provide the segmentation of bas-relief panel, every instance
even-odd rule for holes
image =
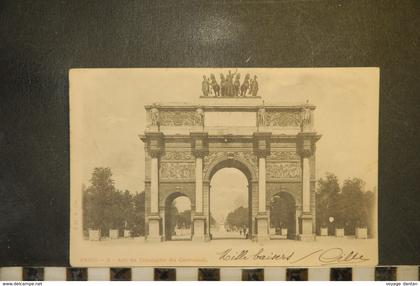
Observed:
[[[290,178],[300,178],[301,176],[301,170],[300,166],[298,162],[271,162],[266,164],[266,170],[267,178],[277,179]]]
[[[267,160],[277,161],[292,160],[300,160],[300,156],[294,151],[271,151],[269,157],[268,155]]]
[[[272,111],[268,110],[265,115],[266,116],[265,121],[265,126],[280,127],[299,127],[301,123],[301,113],[299,112],[287,111]]]
[[[163,179],[194,179],[195,177],[195,164],[193,163],[177,162],[161,162],[160,167],[160,178]]]
[[[181,111],[160,111],[159,114],[159,124],[162,126],[199,126],[203,124],[200,121],[201,119],[197,117],[197,114],[195,110],[194,111],[188,110],[185,110]]]
[[[185,160],[189,161],[194,160],[194,157],[191,151],[168,151],[162,156],[161,160],[164,161],[168,161]]]

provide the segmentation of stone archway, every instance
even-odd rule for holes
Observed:
[[[276,193],[271,196],[270,205],[270,234],[272,238],[280,237],[282,238],[295,239],[297,234],[296,213],[296,203],[294,197],[286,191],[281,191]],[[286,232],[282,231],[286,230]]]
[[[165,201],[164,215],[163,220],[163,228],[164,240],[168,241],[173,240],[173,236],[177,236],[176,229],[176,215],[180,215],[174,204],[175,200],[182,197],[186,198],[190,200],[187,195],[180,192],[175,192],[169,195],[168,195]],[[176,239],[178,240],[190,240],[192,236],[192,213],[191,200],[190,202],[190,207],[189,211],[190,215],[189,227],[190,231],[189,237],[184,237]]]
[[[253,204],[252,206],[253,197],[252,182],[257,179],[255,171],[250,163],[242,159],[233,157],[232,154],[225,154],[219,156],[212,161],[208,167],[207,171],[204,175],[205,181],[209,183],[208,185],[209,187],[205,194],[207,198],[206,201],[208,201],[208,216],[209,220],[207,224],[207,231],[210,239],[213,239],[210,218],[212,217],[211,212],[212,200],[210,199],[212,192],[212,187],[210,184],[215,174],[224,169],[228,168],[232,168],[237,170],[241,172],[245,177],[247,181],[247,211],[248,215],[247,219],[247,223],[243,230],[244,231],[243,238],[248,239],[252,239],[253,225],[255,222],[253,219]]]
[[[209,102],[203,101],[197,104],[165,103],[144,106],[147,112],[145,133],[139,137],[145,144],[146,241],[161,241],[165,236],[164,198],[175,190],[188,195],[191,201],[193,224],[193,232],[192,239],[196,241],[206,241],[210,239],[209,224],[209,205],[210,181],[213,174],[222,167],[231,167],[239,169],[247,176],[249,183],[249,204],[251,211],[251,239],[261,241],[270,239],[269,210],[272,190],[278,190],[285,184],[294,194],[298,207],[296,211],[299,239],[304,240],[314,240],[315,195],[315,144],[322,137],[315,132],[312,113],[316,106],[307,104],[297,105],[280,105],[256,99],[235,98],[228,102],[223,99],[215,99]],[[213,122],[207,118],[218,119]]]

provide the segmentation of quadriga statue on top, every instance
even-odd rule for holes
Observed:
[[[251,78],[250,74],[246,74],[241,85],[241,74],[236,71],[233,73],[229,70],[228,74],[224,75],[222,72],[220,75],[220,83],[217,82],[216,76],[212,74],[208,77],[205,75],[203,75],[202,88],[202,93],[204,97],[248,97],[246,96],[256,97],[258,93],[259,85],[258,87],[257,75]]]

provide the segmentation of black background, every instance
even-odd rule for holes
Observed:
[[[0,124],[0,265],[68,265],[69,245],[69,154],[68,69],[79,67],[219,67],[227,66],[258,67],[352,67],[373,66],[381,68],[380,127],[379,229],[380,261],[382,265],[420,264],[420,208],[418,111],[419,71],[420,1],[233,1],[229,2],[121,1],[13,1],[0,1]]]

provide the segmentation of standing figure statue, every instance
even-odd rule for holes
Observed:
[[[202,84],[202,91],[203,95],[207,97],[209,95],[210,89],[210,85],[208,80],[204,74]]]
[[[251,75],[247,74],[246,75],[243,82],[241,86],[241,94],[239,95],[243,96],[246,96],[246,93],[249,87],[249,80],[250,76]]]
[[[254,76],[254,78],[251,82],[250,88],[250,92],[253,97],[257,96],[258,91],[258,87],[257,76]]]
[[[215,98],[216,97],[220,96],[220,87],[216,80],[215,76],[213,75],[215,74],[211,74],[210,76],[211,84],[212,89],[214,93]]]
[[[151,110],[150,109],[151,121],[151,125],[154,126],[158,126],[159,124],[159,110],[155,107],[157,106],[153,106]]]
[[[258,115],[257,120],[258,126],[266,126],[266,115],[265,108],[263,107],[258,110]]]
[[[239,96],[240,86],[240,74],[236,74],[235,80],[233,84],[234,97],[235,96]]]
[[[229,70],[228,74],[226,78],[227,92],[227,96],[231,96],[230,97],[234,96],[234,86],[233,79],[236,73],[236,72],[232,74],[230,70]]]
[[[311,127],[312,119],[312,115],[311,108],[310,108],[308,100],[307,101],[302,111],[301,115],[301,119],[302,131],[310,131]]]
[[[196,124],[200,126],[204,126],[204,112],[202,108],[197,108],[196,113]]]
[[[220,80],[221,92],[221,96],[223,97],[227,96],[227,82],[224,75],[222,74],[220,74]]]

